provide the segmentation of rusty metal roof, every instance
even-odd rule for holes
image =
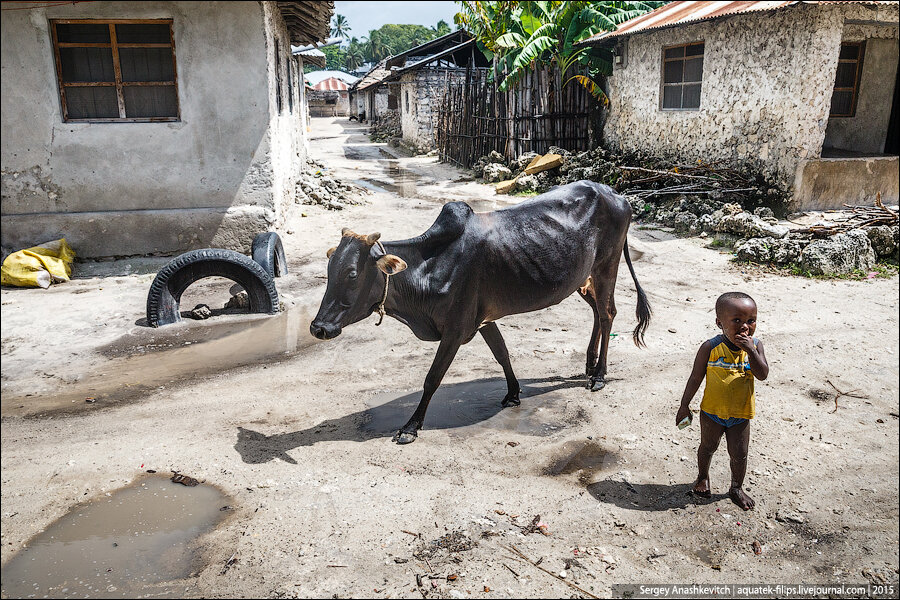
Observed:
[[[816,4],[820,2],[801,2],[795,1],[760,1],[726,2],[691,1],[674,1],[651,12],[622,23],[615,31],[597,34],[579,43],[586,45],[599,45],[610,40],[637,33],[715,19],[745,13],[775,10],[799,4]],[[886,2],[867,1],[855,2],[845,1],[840,3],[882,4]]]
[[[320,82],[312,86],[312,89],[327,91],[344,91],[350,89],[347,83],[335,77],[331,77]]]

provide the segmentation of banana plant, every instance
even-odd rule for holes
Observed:
[[[519,81],[524,73],[538,65],[556,64],[565,78],[564,86],[573,81],[586,88],[591,95],[604,103],[608,101],[602,89],[596,80],[599,75],[611,73],[611,53],[605,49],[577,46],[579,42],[602,31],[613,31],[618,25],[666,3],[646,1],[569,1],[523,1],[519,2],[462,2],[463,10],[457,17],[457,22],[467,28],[495,56],[499,71],[504,74],[500,89],[505,91]],[[580,71],[569,76],[571,70]]]

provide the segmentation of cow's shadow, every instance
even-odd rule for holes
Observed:
[[[298,463],[287,453],[294,448],[332,441],[350,441],[363,442],[377,438],[392,437],[413,413],[421,397],[421,391],[416,391],[363,410],[334,419],[326,420],[306,429],[288,433],[269,435],[238,426],[238,437],[235,448],[245,463],[260,464],[277,458],[292,464]],[[510,420],[514,429],[518,420],[525,419],[537,410],[547,406],[539,400],[542,395],[565,388],[586,387],[584,376],[568,378],[557,376],[552,378],[520,380],[522,406],[502,410],[501,402],[507,392],[505,379],[490,378],[441,386],[432,398],[422,430],[456,429],[484,422],[505,410],[504,417]],[[546,434],[558,427],[548,423],[549,430],[536,432],[536,436]]]

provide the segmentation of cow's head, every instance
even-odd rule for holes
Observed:
[[[360,235],[344,227],[340,244],[328,250],[327,287],[317,315],[310,325],[310,333],[318,339],[330,339],[339,335],[343,327],[366,318],[376,310],[384,293],[384,278],[380,274],[393,275],[407,268],[406,262],[394,255],[386,254],[379,240],[381,234]]]

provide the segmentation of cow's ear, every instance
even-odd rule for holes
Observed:
[[[331,255],[336,251],[336,247],[330,247],[332,248],[328,249],[326,253],[326,257],[330,259]]]
[[[377,260],[376,264],[379,270],[388,275],[394,275],[406,269],[408,265],[405,261],[396,255],[386,254]]]

